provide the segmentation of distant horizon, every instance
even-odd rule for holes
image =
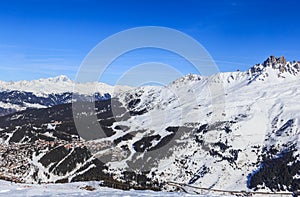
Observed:
[[[5,82],[12,82],[29,81],[35,81],[40,80],[52,79],[60,77],[66,77],[73,82],[77,81],[76,80],[76,77],[73,77],[73,78],[69,76],[64,74],[60,74],[60,75],[51,76],[31,79],[27,80],[29,79],[13,80],[8,80],[10,81],[0,79],[0,81]],[[247,69],[243,70],[238,69],[234,71],[220,71],[220,73],[237,72],[245,72],[250,69],[257,64],[261,64],[269,58],[270,57],[275,55],[271,55],[269,56],[260,62],[255,63]],[[92,83],[97,82],[106,84],[112,86],[117,85],[126,86],[130,86],[132,85],[125,84],[112,84],[101,81],[88,81],[85,83]],[[286,59],[287,62],[293,62],[295,61],[299,62],[300,60],[292,60]],[[194,74],[198,75],[200,74],[195,73],[188,73],[186,74],[180,77],[188,76],[186,75]],[[274,56],[277,58],[284,57],[286,56],[282,55],[280,56]],[[175,78],[174,80],[168,82],[171,83],[179,78]],[[155,86],[157,86],[157,84],[152,84]],[[205,75],[201,75],[201,73],[200,76],[207,76]],[[137,87],[133,85],[131,86],[133,87]],[[143,84],[142,86],[144,86]]]
[[[269,0],[264,1],[220,0],[205,2],[194,0],[183,1],[177,0],[170,2],[154,0],[132,0],[109,2],[102,2],[94,0],[86,2],[82,0],[70,1],[46,0],[42,2],[31,0],[13,0],[0,3],[0,23],[1,27],[0,38],[0,81],[9,81],[31,80],[65,75],[74,80],[81,63],[89,52],[100,42],[110,36],[126,29],[143,26],[159,26],[172,28],[187,34],[202,44],[212,57],[221,72],[232,72],[238,70],[245,71],[255,64],[263,61],[271,55],[278,56],[285,56],[289,61],[300,60],[300,49],[296,43],[300,43],[300,30],[298,10],[300,2],[279,0],[274,2]],[[183,75],[196,72],[191,64],[176,54],[158,49],[142,49],[124,54],[113,62],[100,81],[107,84],[114,84],[127,71],[134,66],[146,62],[161,62],[175,68]],[[167,82],[173,78],[167,71],[154,70],[150,68],[144,72],[158,73],[165,72]]]

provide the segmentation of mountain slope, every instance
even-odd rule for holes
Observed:
[[[10,114],[14,112],[20,111],[32,108],[45,108],[50,107],[61,104],[70,103],[76,99],[76,101],[85,101],[100,100],[104,100],[108,99],[112,96],[107,93],[104,94],[96,93],[89,95],[80,94],[68,92],[62,93],[50,94],[42,96],[37,95],[31,92],[9,91],[2,91],[0,94],[0,116]]]

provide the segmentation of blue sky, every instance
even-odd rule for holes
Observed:
[[[183,32],[191,36],[201,43],[208,51],[216,62],[221,71],[245,70],[254,64],[261,62],[271,55],[284,55],[289,60],[300,60],[300,27],[299,2],[286,0],[264,1],[214,0],[210,1],[194,0],[175,0],[171,1],[155,0],[97,0],[74,0],[70,1],[46,0],[41,1],[35,0],[2,0],[0,4],[0,80],[28,80],[49,77],[64,74],[74,79],[80,65],[86,54],[102,40],[113,34],[126,29],[141,26],[163,26],[173,28]],[[193,68],[184,60],[176,55],[166,51],[148,49],[138,51],[133,51],[120,57],[111,67],[101,80],[112,85],[120,76],[124,72],[131,67],[144,62],[161,62],[172,65],[183,74],[193,72]]]

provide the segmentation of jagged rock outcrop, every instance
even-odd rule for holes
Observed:
[[[283,56],[279,57],[271,56],[261,64],[256,64],[255,66],[251,67],[249,71],[250,79],[249,79],[251,84],[252,81],[258,81],[256,80],[264,81],[268,79],[266,78],[289,78],[294,77],[299,75],[300,71],[300,62],[296,62],[296,61],[292,62],[286,61],[285,57]]]

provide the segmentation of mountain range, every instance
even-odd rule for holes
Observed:
[[[113,86],[102,83],[97,82],[81,83],[76,83],[69,79],[67,76],[62,75],[57,77],[52,78],[35,80],[31,81],[26,81],[8,82],[0,81],[0,115],[4,115],[12,113],[17,111],[21,111],[30,108],[45,108],[60,104],[68,103],[72,103],[72,98],[75,98],[79,101],[103,100],[108,99],[112,96],[119,91],[125,91],[131,88],[127,86]],[[75,84],[76,84],[76,91],[74,88]]]
[[[130,88],[126,87],[116,92],[114,87],[99,83],[81,84],[83,91],[71,93],[74,82],[63,76],[32,81],[10,82],[0,82],[0,103],[2,116],[0,118],[0,137],[1,141],[0,156],[0,177],[7,180],[30,183],[70,182],[92,180],[99,180],[103,185],[125,189],[133,188],[174,191],[179,188],[169,183],[179,183],[202,188],[241,191],[265,191],[272,192],[300,190],[299,126],[300,122],[300,61],[289,62],[283,57],[271,56],[262,63],[255,65],[246,71],[220,73],[210,76],[203,76],[191,74],[178,79],[166,86]],[[86,139],[78,129],[92,135],[97,130],[90,130],[97,124],[106,135],[98,138]],[[78,124],[78,120],[87,120],[94,116],[97,118],[90,124]],[[88,107],[93,100],[93,111]],[[72,100],[75,93],[78,100]],[[74,107],[80,108],[75,114]],[[90,95],[96,95],[92,101]]]

